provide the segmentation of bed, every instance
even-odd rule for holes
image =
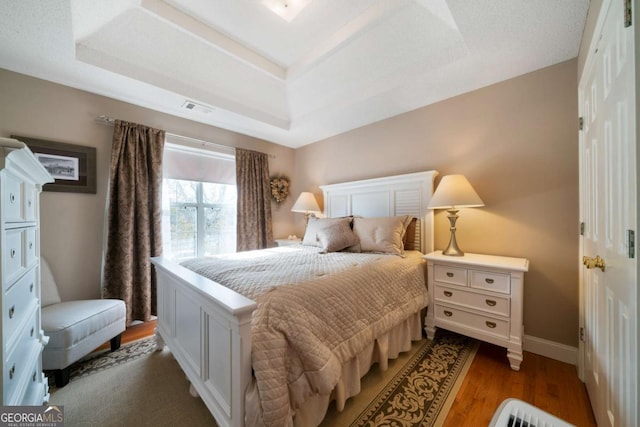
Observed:
[[[416,251],[406,251],[402,256],[336,252],[317,254],[328,248],[286,247],[263,250],[259,256],[281,260],[289,255],[297,261],[285,261],[285,265],[305,264],[304,257],[321,257],[323,263],[331,258],[342,259],[338,264],[352,264],[347,281],[368,285],[366,293],[383,292],[384,284],[395,280],[409,287],[396,294],[405,296],[400,308],[393,308],[390,313],[378,314],[378,308],[362,310],[358,313],[337,311],[342,299],[358,301],[358,290],[350,291],[351,298],[337,295],[343,288],[336,275],[322,273],[296,286],[287,284],[283,267],[276,267],[273,274],[260,262],[237,259],[234,267],[227,270],[243,272],[238,281],[254,284],[261,276],[267,276],[267,282],[253,286],[249,292],[241,291],[233,285],[222,286],[214,274],[225,268],[200,264],[196,259],[188,268],[160,257],[153,258],[158,286],[158,317],[157,338],[160,346],[168,346],[191,383],[191,394],[200,396],[220,426],[267,425],[318,425],[330,402],[335,399],[339,411],[347,398],[359,392],[360,379],[373,363],[379,363],[384,369],[388,360],[409,349],[412,340],[420,339],[421,312],[426,304],[426,282],[419,296],[415,290],[415,272],[424,268],[420,255],[433,250],[433,214],[427,207],[432,193],[436,170],[409,174],[321,186],[324,197],[324,216],[341,224],[346,217],[361,231],[369,219],[416,218],[411,227],[404,223],[403,234],[409,227]],[[342,343],[344,337],[335,333],[364,322],[368,314],[381,320],[355,331],[356,340]],[[314,330],[314,323],[330,323],[333,327],[321,333]],[[330,351],[315,342],[324,338],[337,345]],[[315,304],[309,295],[315,291],[327,304]],[[395,273],[386,273],[391,262],[399,264]],[[239,258],[249,258],[257,254],[237,254]],[[369,307],[366,298],[360,298],[363,307]],[[284,294],[281,288],[288,288],[292,294]],[[277,281],[284,286],[270,288]],[[317,237],[326,237],[326,233],[317,232]],[[281,333],[286,323],[286,336]],[[297,271],[290,275],[306,275]]]

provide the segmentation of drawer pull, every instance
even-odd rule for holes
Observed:
[[[489,284],[493,284],[494,283],[494,279],[489,278],[485,278],[485,282]]]
[[[13,306],[11,306],[9,310],[9,318],[12,319],[14,317],[15,313],[15,305]]]
[[[11,193],[9,196],[10,203],[14,203],[15,201],[15,194]]]
[[[14,364],[9,371],[9,379],[12,380],[15,374],[15,364]]]
[[[30,336],[33,337],[34,335],[34,333],[35,331],[33,326],[30,331]]]
[[[30,288],[28,289],[30,289],[30,293],[33,293],[34,288],[34,284],[32,284],[34,283],[30,284]]]
[[[485,321],[487,327],[488,325],[488,327],[493,329],[494,328],[497,326],[495,322]]]
[[[33,242],[29,242],[29,249],[33,249]]]
[[[496,305],[496,301],[487,299],[486,301],[485,299],[485,301],[487,305],[492,307]]]
[[[15,249],[11,249],[10,253],[10,257],[13,258],[14,258],[16,254],[16,250]]]
[[[453,313],[450,311],[445,310],[444,312],[445,316],[450,317],[452,317]]]
[[[452,296],[452,292],[448,291],[444,291],[444,295],[447,297],[451,297]]]
[[[32,201],[30,200],[29,199],[27,203],[28,207],[31,207],[32,205]]]
[[[450,272],[447,272],[446,275],[448,275],[446,276],[450,278],[454,276],[454,273]]]
[[[36,382],[37,376],[37,372],[36,374],[35,370],[32,376],[32,382]]]

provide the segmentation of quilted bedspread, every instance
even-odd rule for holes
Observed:
[[[257,301],[257,307],[252,320],[252,363],[262,408],[263,423],[268,426],[291,426],[296,409],[312,394],[330,394],[340,378],[342,364],[356,355],[377,337],[425,306],[428,300],[425,279],[425,267],[419,252],[408,251],[404,258],[392,255],[344,253],[318,254],[318,248],[300,246],[241,253],[220,257],[190,260],[182,265]]]

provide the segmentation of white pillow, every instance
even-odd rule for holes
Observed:
[[[397,216],[395,217],[363,218],[358,217],[354,218],[353,225],[353,230],[359,239],[361,251],[366,252],[388,253],[399,255],[404,255],[403,238],[407,226],[410,222],[411,218],[407,216]]]
[[[50,305],[56,304],[62,302],[54,279],[49,266],[45,259],[41,257],[40,261],[41,269],[41,306],[44,307]]]
[[[320,246],[320,243],[318,241],[317,232],[322,229],[326,228],[334,224],[344,223],[349,226],[351,221],[351,217],[337,218],[324,218],[310,217],[306,228],[302,243],[303,245],[312,246]]]

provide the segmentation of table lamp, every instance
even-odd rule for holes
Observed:
[[[450,240],[448,245],[442,254],[452,256],[463,256],[464,252],[459,249],[457,243],[455,234],[459,208],[474,207],[480,207],[485,205],[473,188],[464,175],[458,174],[444,176],[433,195],[428,205],[429,209],[446,209],[448,213],[448,217],[450,224]]]
[[[318,204],[316,200],[314,195],[310,192],[301,192],[293,206],[291,210],[293,212],[297,212],[304,213],[305,215],[306,224],[308,221],[310,214],[315,214],[321,212]]]

